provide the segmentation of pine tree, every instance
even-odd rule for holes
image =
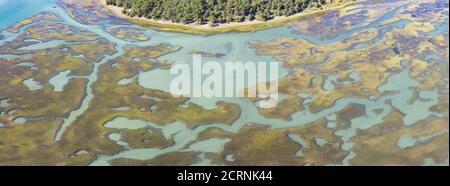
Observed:
[[[209,23],[242,22],[246,20],[252,20],[257,19],[262,21],[266,21],[272,19],[276,16],[288,16],[299,13],[308,8],[321,8],[328,3],[341,3],[353,0],[106,0],[107,4],[124,8],[122,13],[132,16],[144,17],[157,20],[166,20],[179,23],[191,23],[195,22],[200,24]]]

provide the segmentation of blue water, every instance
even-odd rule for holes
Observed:
[[[56,75],[54,77],[50,78],[48,82],[55,88],[53,90],[56,92],[62,92],[65,86],[69,81],[71,77],[68,75],[72,72],[70,70],[67,70],[60,72]]]
[[[3,29],[13,24],[31,16],[39,12],[44,11],[51,7],[55,5],[56,0],[0,0],[0,29]]]

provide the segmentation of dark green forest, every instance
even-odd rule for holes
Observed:
[[[167,20],[178,23],[195,23],[203,24],[207,23],[214,24],[220,23],[239,22],[256,20],[265,21],[272,19],[276,16],[288,16],[302,12],[310,8],[321,8],[328,3],[340,3],[349,0],[107,0],[107,4],[123,7],[123,13],[133,17],[143,17],[155,20]]]

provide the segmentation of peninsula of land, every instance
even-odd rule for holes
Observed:
[[[196,0],[190,1],[168,0],[157,1],[153,0],[143,0],[139,1],[133,0],[99,0],[118,16],[128,19],[132,23],[145,27],[158,30],[188,33],[195,34],[211,34],[236,31],[237,32],[250,32],[283,25],[294,21],[304,17],[323,13],[327,11],[336,10],[354,4],[358,0],[239,0]]]

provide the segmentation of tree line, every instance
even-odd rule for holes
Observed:
[[[288,16],[299,13],[309,8],[320,8],[329,3],[338,3],[346,0],[107,0],[107,4],[117,6],[123,8],[122,13],[134,17],[143,17],[156,20],[166,20],[178,23],[185,23],[187,24],[195,22],[201,24],[209,23],[213,24],[222,23],[250,21],[256,20],[265,21],[272,19],[276,16]]]

